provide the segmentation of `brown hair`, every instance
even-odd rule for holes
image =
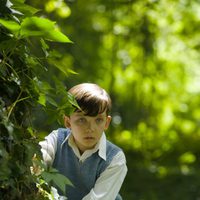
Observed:
[[[71,88],[68,92],[74,96],[79,106],[84,113],[89,116],[96,116],[96,115],[104,112],[105,110],[107,115],[108,115],[111,109],[111,100],[109,94],[102,88],[96,84],[90,83],[83,83],[81,84],[75,85],[75,86]],[[81,111],[78,109],[74,110],[77,111]]]

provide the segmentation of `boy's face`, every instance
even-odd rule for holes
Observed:
[[[106,130],[109,126],[111,120],[111,116],[107,116],[106,112],[101,113],[96,116],[88,116],[83,114],[85,113],[81,112],[75,112],[69,117],[65,116],[64,118],[65,126],[69,128],[71,128],[74,139],[75,142],[82,154],[85,150],[90,149],[92,149],[97,143],[100,139],[104,130]]]

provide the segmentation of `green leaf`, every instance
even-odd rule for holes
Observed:
[[[56,23],[44,18],[34,17],[29,17],[24,19],[21,25],[21,29],[20,34],[22,38],[26,37],[35,36],[42,37],[45,39],[58,42],[64,42],[68,43],[71,42],[66,35],[65,35],[56,29],[55,24]]]
[[[49,47],[46,43],[45,40],[41,39],[40,41],[42,46],[42,49],[45,54],[46,57],[49,56],[49,52],[48,51]]]
[[[40,40],[40,41],[43,49],[46,50],[50,49],[49,48],[49,47],[43,39]]]
[[[48,172],[46,171],[42,172],[41,176],[42,176],[45,181],[49,183],[52,181],[53,181],[53,183],[57,185],[62,191],[64,194],[65,192],[66,185],[71,185],[71,186],[73,185],[69,179],[63,175],[59,173],[56,169],[51,168]]]
[[[68,96],[68,100],[70,103],[72,105],[81,110],[81,109],[78,104],[74,96],[68,92],[67,95]]]
[[[70,180],[65,177],[66,176],[61,175],[63,174],[55,173],[52,180],[53,180],[53,181],[62,191],[62,192],[66,193],[65,192],[66,185],[71,185],[73,184],[69,181]]]
[[[8,20],[0,19],[0,24],[1,24],[6,28],[12,32],[15,33],[19,31],[20,27],[21,26],[17,23],[13,21]]]
[[[77,73],[70,69],[68,65],[67,66],[67,61],[68,60],[64,59],[59,58],[61,59],[56,59],[52,56],[54,56],[52,52],[51,51],[48,58],[48,62],[54,66],[62,72],[67,76],[70,74],[77,74]]]
[[[21,12],[22,13],[26,16],[31,16],[38,12],[39,10],[31,6],[24,3],[24,0],[12,0],[13,4],[12,8],[16,9],[16,10]]]
[[[39,103],[44,106],[46,106],[46,98],[45,94],[41,93],[40,94],[38,99],[38,103]]]
[[[71,39],[70,41],[68,37],[59,31],[55,29],[55,30],[50,31],[48,37],[45,39],[53,40],[54,41],[61,42],[72,43]]]
[[[33,15],[39,11],[39,10],[35,8],[25,4],[18,4],[12,7],[15,8],[17,10],[18,10],[27,16],[29,16]]]
[[[54,99],[48,96],[46,98],[47,102],[48,102],[52,105],[56,107],[58,106],[58,105]]]
[[[62,72],[67,76],[69,75],[68,67],[67,66],[62,64],[60,61],[50,58],[49,57],[48,62],[54,66]]]

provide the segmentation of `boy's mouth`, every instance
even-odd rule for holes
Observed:
[[[86,140],[94,140],[95,138],[91,136],[88,136],[83,138]]]

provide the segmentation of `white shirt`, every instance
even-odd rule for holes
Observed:
[[[114,157],[110,164],[104,171],[96,181],[95,186],[91,190],[82,200],[115,200],[115,199],[117,195],[118,194],[127,172],[126,159],[124,153],[120,150]],[[84,162],[86,158],[87,158],[97,151],[99,155],[102,159],[106,160],[106,137],[104,132],[102,136],[99,141],[93,149],[86,150],[82,155],[80,153],[75,143],[71,134],[67,137],[61,145],[67,141],[68,139],[68,144],[73,150],[75,154],[78,158],[80,162]],[[57,136],[58,132],[59,131],[55,130],[46,137],[45,136],[45,141],[40,142],[39,144],[41,145],[42,149],[41,149],[43,156],[44,162],[48,165],[52,165],[53,161],[54,161],[55,155],[57,148]]]

